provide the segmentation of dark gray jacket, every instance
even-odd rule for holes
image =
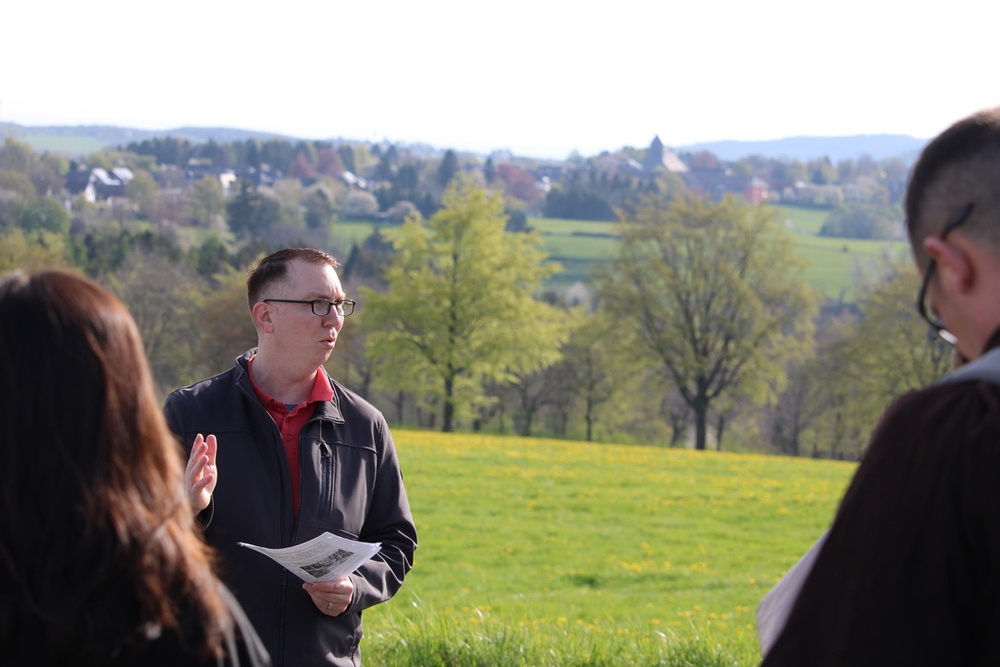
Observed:
[[[299,520],[294,522],[288,462],[279,429],[257,399],[246,370],[253,349],[241,356],[231,370],[171,393],[164,408],[171,428],[189,451],[197,433],[218,436],[218,476],[205,537],[221,554],[220,576],[235,593],[277,666],[360,664],[361,611],[395,595],[411,566],[417,538],[393,442],[384,416],[361,397],[332,380],[335,400],[319,405],[301,433],[299,447],[301,478]],[[366,542],[381,542],[381,552],[352,575],[356,594],[346,613],[332,618],[320,613],[302,587],[300,580],[263,555],[236,544],[241,541],[267,547],[289,547],[326,532]]]

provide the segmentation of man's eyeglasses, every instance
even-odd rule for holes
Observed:
[[[930,325],[932,333],[954,347],[957,342],[956,336],[946,330],[944,322],[930,311],[927,305],[926,296],[930,280],[936,268],[936,261],[932,257],[924,274],[917,298],[917,309],[922,318]],[[967,220],[974,207],[973,203],[968,203],[960,209],[956,215],[951,218],[939,235],[940,240],[944,240],[948,234]]]
[[[309,304],[314,315],[322,317],[328,315],[332,308],[336,308],[338,314],[344,317],[350,316],[354,311],[356,303],[354,299],[339,299],[332,302],[326,299],[300,300],[270,298],[261,300],[264,302],[275,302],[290,303]]]

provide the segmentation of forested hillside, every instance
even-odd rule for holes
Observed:
[[[883,403],[901,389],[924,384],[947,365],[947,353],[928,340],[910,309],[917,282],[911,268],[892,259],[860,266],[850,302],[826,299],[808,286],[801,257],[769,203],[791,204],[823,216],[818,234],[833,238],[893,239],[901,234],[899,206],[908,170],[902,159],[784,160],[756,157],[727,162],[706,151],[678,154],[655,138],[649,146],[552,163],[499,154],[483,156],[375,143],[246,138],[227,140],[153,136],[70,157],[7,136],[0,151],[0,270],[64,265],[84,272],[112,288],[136,314],[162,392],[227,367],[235,355],[255,343],[243,296],[243,272],[256,257],[284,245],[322,246],[341,258],[344,284],[360,301],[330,362],[331,373],[372,399],[394,423],[448,430],[478,430],[660,445],[752,450],[855,459]],[[530,219],[573,219],[578,239],[607,240],[612,223],[610,254],[595,271],[582,264],[572,286],[556,280],[563,268],[549,257]],[[469,335],[447,344],[474,359],[449,378],[415,347],[391,337],[399,322],[419,322],[425,340],[436,340],[443,321],[465,320],[469,332],[492,332],[483,341]],[[431,289],[454,268],[458,257],[481,270],[452,277],[469,288],[461,293]],[[374,233],[359,238],[345,230],[368,224]],[[415,283],[427,288],[402,299]]]

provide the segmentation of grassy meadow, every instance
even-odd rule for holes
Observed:
[[[853,300],[852,290],[857,277],[878,263],[887,253],[908,253],[908,245],[903,241],[875,241],[820,237],[818,233],[828,212],[821,210],[781,205],[772,207],[793,235],[800,256],[809,262],[804,274],[806,281],[828,298],[849,302]],[[616,223],[538,218],[531,217],[528,224],[541,234],[543,250],[562,268],[560,272],[549,278],[548,286],[563,291],[575,282],[589,283],[595,265],[612,258],[617,248]],[[387,229],[395,224],[352,221],[339,221],[334,224],[331,236],[332,242],[344,256],[353,243],[359,243],[377,229]]]
[[[848,302],[853,300],[852,288],[857,278],[888,255],[909,254],[909,245],[904,241],[882,241],[821,237],[817,235],[826,219],[827,211],[789,206],[773,206],[779,218],[793,234],[796,241],[798,255],[809,262],[804,274],[807,282],[827,297]]]
[[[760,659],[753,616],[757,602],[824,530],[854,469],[852,464],[804,459],[496,436],[396,430],[395,437],[420,538],[414,568],[398,596],[366,613],[363,652],[367,661],[383,666],[468,665],[756,665]]]

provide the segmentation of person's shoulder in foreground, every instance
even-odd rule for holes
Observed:
[[[767,655],[764,665],[877,665],[1000,664],[1000,578],[1000,485],[994,483],[1000,470],[1000,387],[972,380],[952,386],[937,386],[902,396],[886,412],[872,438],[782,632]],[[991,657],[992,662],[967,661],[971,650]]]
[[[907,230],[921,282],[917,303],[919,313],[939,336],[956,346],[956,357],[969,362],[953,379],[900,397],[887,410],[875,432],[781,633],[765,657],[764,665],[1000,665],[1000,483],[1000,388],[995,381],[964,374],[989,364],[1000,342],[1000,301],[996,297],[1000,276],[1000,107],[976,113],[952,125],[926,146],[913,170],[905,199]]]
[[[235,665],[255,667],[270,664],[269,656],[239,606],[212,571],[214,553],[199,538],[183,487],[183,457],[159,409],[138,329],[124,305],[98,284],[73,273],[45,271],[29,276],[19,272],[0,279],[0,395],[0,496],[0,642],[4,665]]]

